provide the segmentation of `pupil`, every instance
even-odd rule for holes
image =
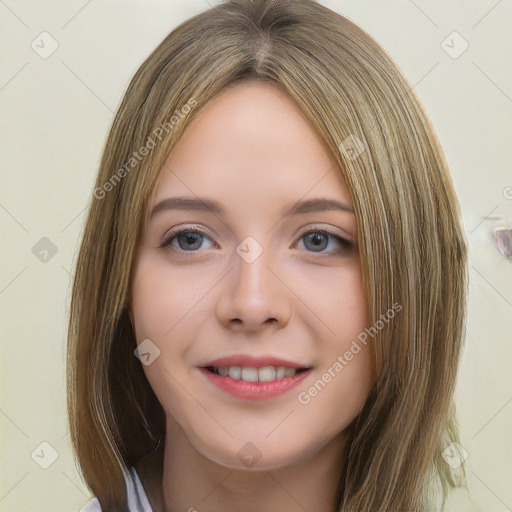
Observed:
[[[319,248],[326,239],[325,235],[317,233],[313,233],[315,234],[307,235],[309,236],[305,237],[311,241],[313,241],[314,247]],[[323,250],[326,247],[322,247]]]
[[[197,233],[187,233],[189,234],[182,235],[179,237],[179,241],[180,247],[181,248],[185,250],[196,249],[200,246],[201,239],[201,235]],[[189,239],[192,239],[192,243],[196,243],[196,246],[192,247],[188,245]],[[186,241],[185,248],[181,243],[181,242],[184,238]],[[198,241],[200,245],[197,245]]]

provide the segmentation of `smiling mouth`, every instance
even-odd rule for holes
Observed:
[[[306,371],[311,368],[295,368],[279,366],[252,367],[248,366],[207,366],[203,368],[212,374],[224,377],[228,377],[232,379],[247,382],[254,383],[258,382],[263,383],[281,380],[289,378]]]
[[[305,380],[311,373],[312,367],[297,368],[278,366],[271,366],[267,364],[267,366],[213,366],[209,365],[198,368],[211,384],[222,391],[243,400],[266,400],[285,394]]]

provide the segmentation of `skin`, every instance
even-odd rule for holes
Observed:
[[[243,510],[253,512],[314,510],[318,512],[333,510],[350,426],[364,405],[372,383],[372,360],[368,344],[306,404],[298,402],[298,393],[306,391],[348,350],[358,334],[368,327],[368,314],[357,241],[357,224],[353,211],[329,210],[283,216],[297,201],[325,197],[351,205],[351,197],[334,160],[306,118],[282,90],[273,85],[249,81],[228,89],[209,103],[188,128],[171,153],[161,173],[152,198],[151,207],[170,197],[183,196],[216,199],[225,209],[224,215],[207,211],[164,209],[153,215],[144,230],[138,251],[132,288],[130,311],[138,344],[149,338],[161,351],[152,364],[142,367],[166,414],[167,430],[162,481],[155,481],[150,460],[136,466],[154,510],[202,512]],[[312,367],[310,375],[296,387],[279,396],[264,400],[250,400],[234,397],[214,386],[198,368],[217,358],[236,354],[271,355]],[[249,264],[235,250],[248,235],[254,238],[264,251]],[[174,237],[170,246],[159,247],[171,228],[197,227],[205,231],[203,238]],[[237,455],[247,442],[253,444],[262,457],[250,468]],[[326,227],[354,244],[348,248],[331,235],[321,235],[316,245],[304,235]]]

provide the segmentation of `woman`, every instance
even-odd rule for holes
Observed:
[[[453,396],[463,336],[467,287],[467,246],[460,224],[460,212],[444,157],[423,108],[396,66],[376,42],[354,24],[312,0],[233,0],[217,6],[179,25],[148,58],[135,75],[120,106],[106,144],[78,258],[71,307],[68,358],[68,401],[72,440],[79,466],[95,498],[83,510],[96,510],[203,510],[425,511],[442,506],[449,488],[457,485],[443,453],[459,446]]]

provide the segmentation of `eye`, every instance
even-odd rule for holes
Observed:
[[[327,228],[321,228],[309,231],[301,236],[300,241],[304,240],[304,245],[308,250],[313,249],[309,252],[321,253],[324,254],[323,252],[329,245],[330,240],[334,240],[334,245],[338,245],[338,249],[327,251],[325,254],[334,253],[340,253],[347,252],[354,247],[354,243],[342,237],[333,231]]]
[[[204,239],[211,240],[204,231],[198,228],[184,228],[171,231],[166,237],[160,246],[161,247],[169,247],[178,251],[197,252],[197,249],[202,248]],[[211,248],[216,245],[212,242],[213,246],[205,248]],[[176,241],[178,247],[172,242]]]
[[[300,241],[304,240],[304,245],[308,251],[321,254],[338,253],[348,252],[354,247],[354,243],[342,237],[332,230],[325,228],[321,228],[307,231],[300,239]],[[166,236],[160,247],[168,247],[177,251],[190,252],[199,252],[198,249],[210,249],[218,246],[214,243],[204,230],[195,227],[172,230]],[[325,250],[330,245],[329,241],[333,241],[339,248],[324,252]],[[204,247],[204,240],[210,240],[211,246]]]

